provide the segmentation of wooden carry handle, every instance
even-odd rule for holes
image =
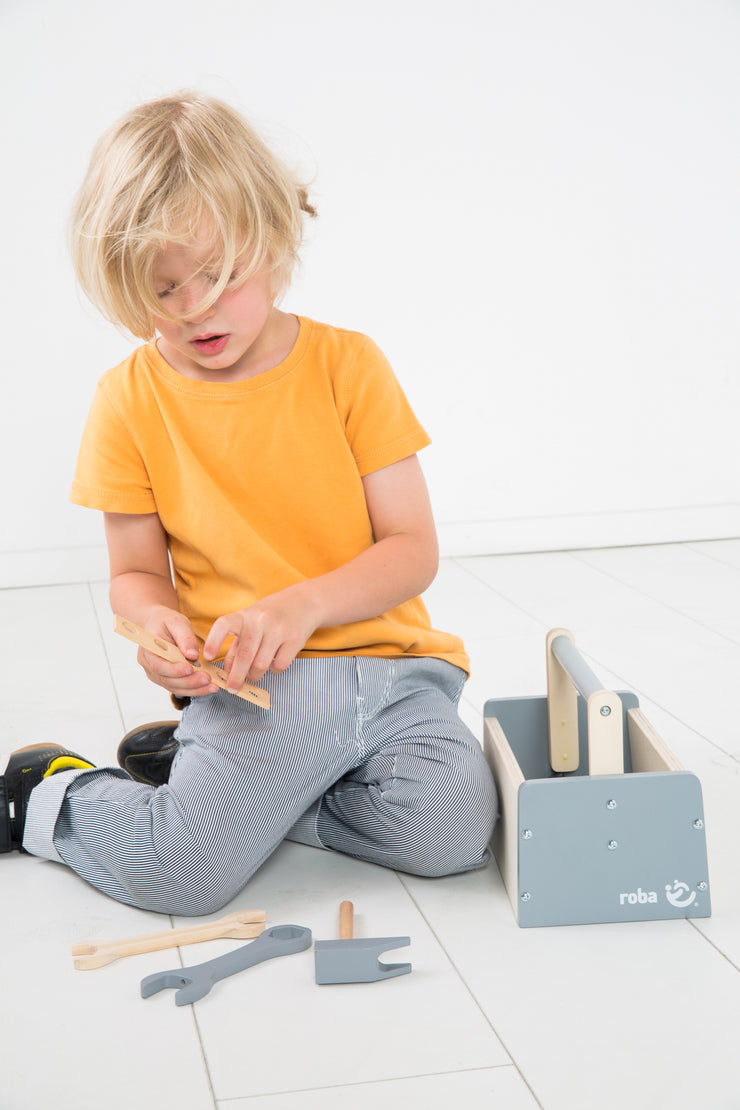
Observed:
[[[563,628],[555,628],[546,635],[546,647],[547,699],[550,762],[553,771],[557,773],[567,773],[577,770],[579,765],[579,746],[577,700],[577,691],[567,674],[559,664],[552,650],[552,641],[558,637],[564,637],[574,641],[573,634]]]
[[[579,765],[577,698],[578,692],[585,699],[587,708],[589,775],[624,774],[624,733],[621,698],[614,692],[604,689],[601,682],[578,652],[573,634],[565,629],[554,629],[547,634],[548,715],[551,765],[554,771],[574,771]]]
[[[339,939],[353,939],[353,926],[354,910],[352,901],[344,901],[340,904],[339,913],[339,931],[338,935]]]
[[[193,668],[205,671],[216,685],[230,693],[256,704],[266,709],[270,709],[270,697],[267,691],[246,681],[237,691],[227,689],[227,677],[221,669],[201,657],[195,661],[187,659],[176,645],[159,637],[155,637],[133,622],[115,614],[115,632],[160,657],[172,662],[188,662]]]
[[[265,929],[266,912],[259,910],[243,910],[229,915],[216,921],[179,929],[162,931],[116,940],[96,942],[82,942],[74,945],[70,951],[75,958],[74,967],[79,970],[91,970],[104,966],[126,956],[161,950],[218,938],[250,939],[259,936]]]

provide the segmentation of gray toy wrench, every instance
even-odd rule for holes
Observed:
[[[295,925],[280,925],[266,930],[254,941],[222,956],[194,966],[169,970],[147,976],[141,982],[141,997],[146,998],[166,988],[178,988],[174,1002],[179,1006],[191,1004],[204,997],[208,993],[215,982],[270,959],[299,952],[308,949],[312,942],[311,929]]]

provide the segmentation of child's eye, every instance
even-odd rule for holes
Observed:
[[[169,285],[162,289],[158,291],[156,295],[160,300],[163,299],[175,291],[175,287],[174,283],[170,283]]]
[[[220,279],[221,275],[217,274],[208,273],[204,275],[208,282],[213,285],[217,284]],[[228,281],[230,283],[234,281],[238,274],[238,270],[234,270],[230,275]]]

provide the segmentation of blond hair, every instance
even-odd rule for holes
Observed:
[[[305,190],[239,114],[219,100],[186,91],[145,103],[129,112],[104,134],[95,148],[72,214],[72,253],[77,275],[86,294],[108,319],[146,340],[154,335],[153,316],[167,316],[154,288],[153,269],[158,256],[168,242],[188,243],[207,227],[219,275],[212,290],[197,309],[204,310],[217,300],[238,269],[237,285],[268,265],[272,272],[275,297],[287,286],[303,236],[303,214],[315,215]]]

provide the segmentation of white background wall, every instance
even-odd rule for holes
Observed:
[[[0,0],[2,268],[2,370],[0,378],[0,445],[4,490],[0,546],[0,586],[106,574],[100,518],[66,501],[79,437],[97,377],[127,354],[131,343],[98,319],[76,290],[66,252],[66,218],[94,141],[107,124],[136,102],[187,85],[221,96],[244,111],[289,160],[313,178],[320,219],[312,226],[301,273],[283,307],[371,334],[385,350],[435,443],[422,454],[445,552],[461,554],[740,535],[738,273],[740,253],[740,2],[736,0],[334,0],[178,0],[178,4]]]

